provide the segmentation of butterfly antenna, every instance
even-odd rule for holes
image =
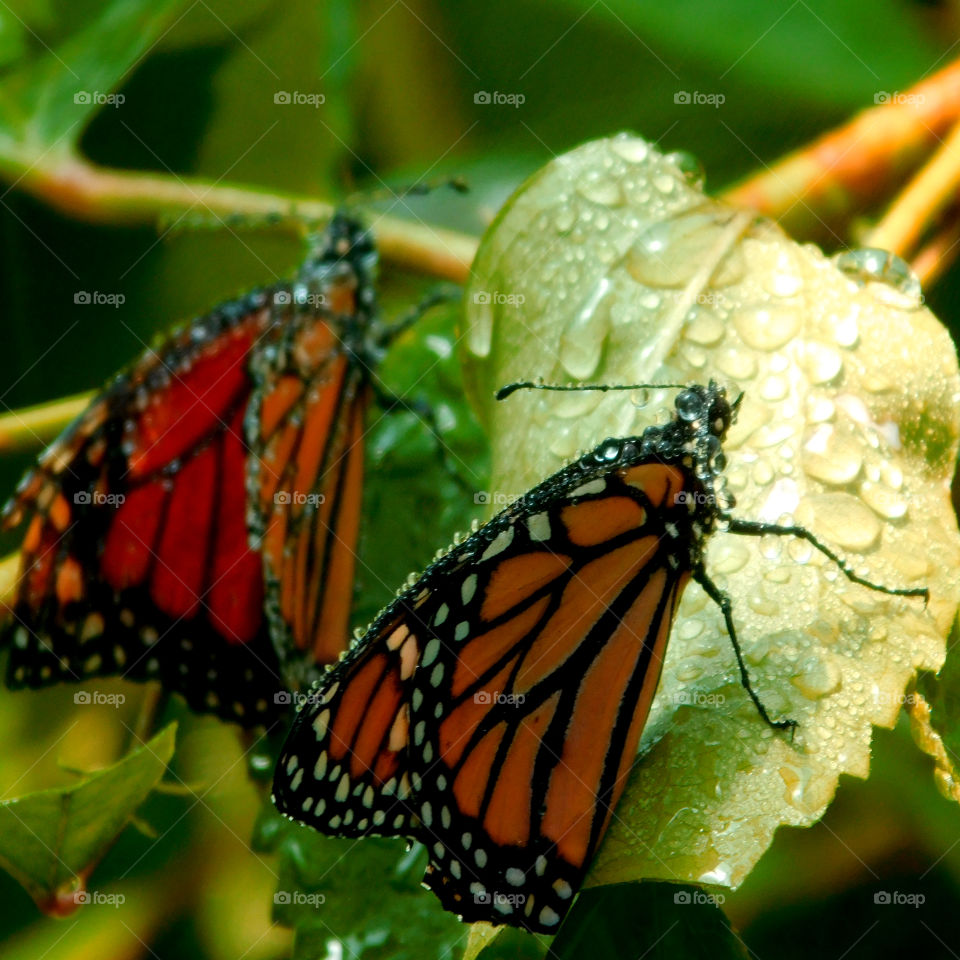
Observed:
[[[506,385],[497,390],[495,395],[497,400],[504,400],[514,393],[522,389],[529,389],[546,390],[562,392],[589,391],[607,392],[612,391],[633,391],[643,389],[685,389],[687,385],[670,383],[662,384],[583,384],[579,385],[549,384],[533,381],[518,381]]]

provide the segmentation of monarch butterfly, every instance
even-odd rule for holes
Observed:
[[[747,692],[765,721],[785,731],[795,722],[771,719],[752,688],[736,638],[729,602],[703,568],[703,542],[722,520],[731,532],[750,535],[789,534],[805,538],[831,558],[851,580],[895,595],[927,597],[926,590],[880,588],[862,579],[804,528],[733,519],[720,475],[725,463],[721,444],[739,407],[713,382],[681,388],[670,423],[647,428],[640,436],[609,440],[541,483],[435,562],[382,612],[363,637],[309,695],[281,752],[274,780],[274,800],[281,812],[326,833],[343,836],[399,835],[423,841],[431,858],[424,880],[446,907],[470,921],[507,922],[535,932],[555,932],[582,881],[623,790],[658,683],[667,638],[681,593],[692,577],[720,604]]]
[[[345,214],[335,215],[294,279],[226,303],[169,336],[114,380],[44,454],[5,509],[2,525],[9,530],[28,519],[12,619],[2,635],[11,648],[7,684],[19,688],[118,673],[135,680],[159,679],[167,690],[181,693],[191,707],[250,726],[269,721],[288,709],[290,687],[298,689],[313,666],[336,660],[348,632],[363,475],[363,426],[377,364],[397,329],[379,322],[373,279],[378,257],[370,232]]]

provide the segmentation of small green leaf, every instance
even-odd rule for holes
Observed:
[[[344,955],[365,960],[428,960],[460,956],[468,938],[468,928],[443,909],[436,898],[420,886],[427,859],[425,850],[418,844],[405,852],[402,842],[373,838],[360,841],[329,838],[309,828],[284,820],[271,806],[264,808],[254,838],[254,849],[278,854],[278,884],[274,899],[274,919],[295,930],[294,960],[304,960],[326,955],[326,942],[335,938],[344,944]]]
[[[695,958],[714,960],[743,960],[748,956],[746,947],[730,928],[729,921],[716,903],[723,898],[712,896],[695,887],[650,882],[621,884],[583,891],[552,945],[551,956],[561,960],[572,960],[588,956],[593,960],[622,960],[627,957],[642,957],[646,960],[685,960]]]
[[[185,0],[114,0],[105,5],[99,17],[55,47],[48,47],[32,60],[23,61],[4,75],[0,90],[0,159],[29,162],[50,151],[69,154],[93,114],[104,105],[123,105],[112,92],[149,50],[185,4]]]
[[[117,763],[65,788],[48,789],[0,803],[0,865],[24,887],[45,912],[64,914],[71,912],[82,900],[76,897],[93,868],[161,778],[174,752],[176,724],[171,724],[145,745],[133,751]]]

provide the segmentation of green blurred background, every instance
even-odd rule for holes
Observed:
[[[644,4],[633,0],[320,2],[316,0],[195,0],[123,79],[124,104],[104,107],[82,136],[82,150],[97,164],[279,189],[330,199],[428,178],[463,176],[472,188],[465,198],[444,190],[382,209],[479,234],[518,181],[554,156],[592,137],[627,129],[702,159],[710,191],[735,181],[875,102],[877,94],[902,90],[947,62],[960,36],[960,3],[881,0],[734,0]],[[176,231],[93,226],[60,217],[11,186],[0,197],[0,288],[3,292],[0,409],[11,409],[94,387],[141,351],[155,333],[241,291],[292,273],[304,249],[295,237],[238,230]],[[925,758],[902,726],[876,736],[872,779],[845,782],[823,822],[807,831],[783,831],[756,871],[723,905],[756,958],[960,956],[960,811],[937,793]],[[290,935],[270,921],[276,867],[247,846],[261,798],[247,778],[234,731],[215,722],[183,716],[175,770],[197,790],[185,797],[154,797],[142,812],[162,842],[129,828],[99,868],[90,887],[126,895],[123,907],[92,906],[61,922],[44,918],[14,881],[0,874],[0,938],[9,957],[191,957],[230,960],[288,956]],[[480,512],[437,468],[420,430],[401,416],[374,426],[356,623],[362,626],[399,583]],[[98,687],[128,693],[122,710],[73,706],[72,687],[0,696],[0,791],[5,798],[70,780],[57,761],[86,768],[117,756],[140,691],[116,681]],[[425,393],[436,405],[469,486],[482,491],[486,469],[482,436],[459,396],[454,309],[437,311],[400,345],[382,372],[392,390]],[[107,6],[99,0],[8,0],[0,5],[0,71],[12,71],[63,41]],[[395,316],[436,284],[387,266],[382,270],[384,311]],[[927,296],[933,311],[956,332],[957,271],[951,272]],[[31,457],[13,454],[0,460],[0,489],[10,490]],[[78,290],[124,294],[119,308],[74,305]],[[921,907],[875,905],[883,890],[926,896]],[[278,90],[324,95],[322,106],[274,103]],[[679,91],[724,95],[721,107],[675,103]],[[523,95],[520,106],[474,102],[482,91]]]

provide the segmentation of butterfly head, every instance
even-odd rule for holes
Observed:
[[[342,211],[336,211],[324,230],[312,236],[310,240],[311,253],[301,269],[301,280],[307,281],[318,273],[328,274],[332,269],[347,267],[362,277],[369,276],[375,267],[378,256],[372,233],[354,217]]]

